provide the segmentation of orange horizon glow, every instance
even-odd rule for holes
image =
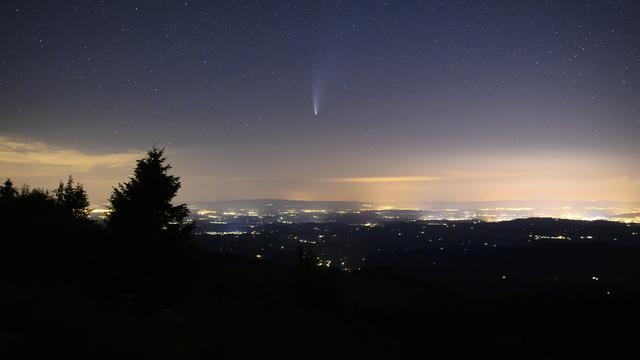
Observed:
[[[207,159],[213,166],[192,161],[193,150],[169,149],[169,162],[175,167],[171,171],[181,177],[182,186],[178,199],[191,200],[225,200],[255,198],[268,198],[327,201],[360,201],[397,203],[411,201],[531,201],[544,200],[567,201],[640,201],[640,171],[633,160],[605,154],[560,153],[549,152],[545,154],[459,154],[434,156],[429,159],[413,156],[361,162],[354,165],[348,154],[331,164],[320,162],[291,167],[287,162],[277,162],[268,154],[247,151],[245,156]],[[0,136],[0,173],[5,177],[11,177],[16,184],[26,183],[35,187],[54,188],[59,180],[70,174],[84,184],[93,202],[97,204],[104,202],[116,184],[127,180],[142,151],[132,151],[108,153],[90,153],[76,149]],[[254,169],[244,166],[248,156],[257,157],[263,166]],[[292,158],[290,162],[301,163],[298,159]]]

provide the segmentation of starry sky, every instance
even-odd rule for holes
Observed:
[[[138,157],[153,144],[166,148],[174,173],[182,177],[181,201],[265,198],[384,201],[433,200],[471,201],[516,200],[640,200],[640,3],[636,1],[375,1],[188,1],[150,0],[58,1],[4,0],[0,5],[0,175],[13,177],[14,182],[52,188],[70,173],[86,186],[93,203],[103,203],[116,183],[126,181]]]

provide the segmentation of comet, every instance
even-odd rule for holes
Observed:
[[[316,116],[319,114],[320,106],[320,96],[319,83],[318,85],[317,83],[312,85],[312,103],[314,115]]]

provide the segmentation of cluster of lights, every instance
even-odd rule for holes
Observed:
[[[536,240],[571,240],[571,238],[567,236],[561,235],[551,236],[553,235],[529,235],[529,237],[531,237]]]
[[[219,235],[239,235],[246,234],[246,232],[240,231],[205,231],[205,234],[214,236]]]

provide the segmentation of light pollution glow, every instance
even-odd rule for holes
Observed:
[[[223,200],[246,198],[273,198],[307,200],[349,200],[391,202],[440,200],[447,201],[549,200],[580,201],[609,200],[614,201],[636,201],[640,199],[640,182],[637,168],[631,159],[594,154],[547,154],[543,156],[532,154],[486,154],[443,156],[426,159],[408,156],[402,159],[372,159],[371,163],[353,163],[347,155],[330,163],[321,161],[305,163],[294,160],[290,161],[301,165],[294,167],[288,166],[288,161],[274,161],[271,155],[247,152],[232,158],[222,157],[200,163],[193,160],[194,149],[167,149],[175,174],[180,176],[183,185],[179,198],[184,201]],[[85,185],[93,202],[100,203],[107,199],[114,185],[127,179],[142,151],[94,154],[84,151],[0,136],[0,174],[12,177],[15,183],[27,183],[33,186],[52,188],[70,173]],[[245,165],[249,154],[263,162],[265,166],[248,169]],[[371,169],[377,165],[383,174],[373,175]],[[426,169],[417,175],[416,168]],[[403,175],[410,171],[415,174]]]

